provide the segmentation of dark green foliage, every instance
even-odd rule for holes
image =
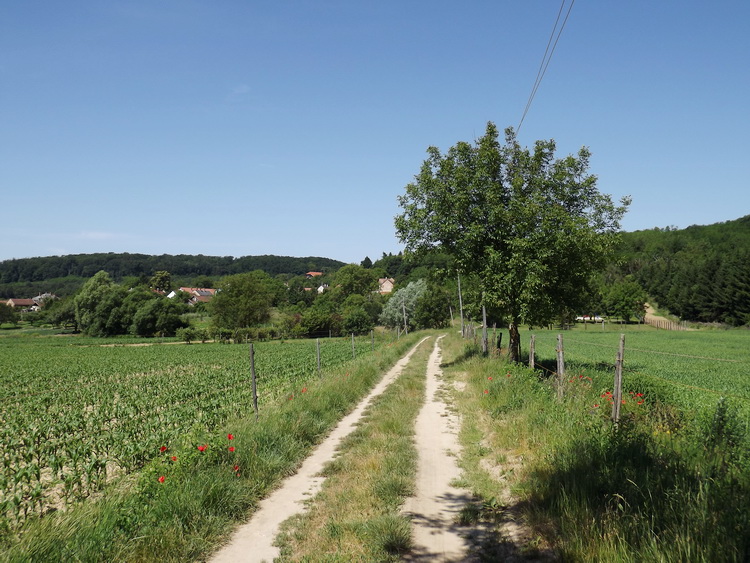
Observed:
[[[692,321],[726,323],[735,327],[750,323],[750,215],[737,220],[705,226],[692,226],[685,229],[655,229],[624,234],[619,251],[621,275],[630,274],[658,304],[684,319]]]
[[[0,302],[0,324],[7,323],[16,324],[18,321],[17,315],[12,307],[7,306]]]
[[[608,286],[603,291],[604,312],[609,316],[619,318],[627,322],[634,318],[642,318],[645,313],[645,304],[648,299],[646,293],[638,283],[629,279],[627,279]]]
[[[231,329],[250,327],[267,321],[270,317],[270,313],[273,297],[274,280],[262,271],[249,272],[251,273],[231,275],[226,278],[219,284],[219,290],[210,303],[210,308],[213,316],[212,321],[215,327]]]
[[[156,271],[170,272],[173,282],[176,277],[204,280],[196,287],[213,287],[211,283],[204,283],[212,278],[258,270],[262,270],[271,275],[283,274],[292,275],[302,275],[309,271],[334,271],[345,264],[333,259],[316,257],[248,256],[239,258],[192,255],[162,255],[158,256],[126,253],[97,253],[74,255],[27,258],[0,261],[0,297],[12,297],[36,295],[45,291],[52,291],[60,297],[75,293],[85,280],[93,276],[99,271],[106,271],[112,279],[118,281],[128,277],[149,279]]]
[[[122,286],[115,284],[106,272],[101,271],[89,280],[74,298],[65,301],[59,306],[59,310],[53,307],[49,321],[70,322],[71,312],[74,316],[75,324],[84,334],[91,336],[104,337],[131,333],[140,336],[172,336],[180,328],[188,324],[179,317],[186,310],[183,304],[159,295],[144,287],[137,287],[129,290]],[[73,305],[68,305],[69,300]]]
[[[482,285],[482,302],[495,304],[503,310],[511,326],[509,354],[514,361],[520,360],[519,323],[543,324],[559,317],[565,310],[580,307],[590,287],[592,274],[606,265],[614,249],[620,221],[630,201],[626,198],[617,206],[596,188],[596,177],[588,172],[590,152],[584,147],[574,156],[556,159],[554,141],[537,141],[532,150],[520,146],[512,129],[507,129],[504,144],[498,142],[499,133],[494,123],[488,123],[485,135],[472,144],[460,141],[443,154],[435,147],[431,147],[419,173],[398,200],[403,212],[394,219],[398,237],[411,251],[431,253],[438,248],[451,255],[459,272],[477,276]]]
[[[451,314],[451,296],[445,288],[434,283],[428,285],[426,290],[422,296],[417,300],[416,308],[414,312],[414,318],[416,326],[423,328],[445,328],[450,326]]]
[[[134,334],[140,336],[151,336],[155,335],[166,336],[174,336],[177,330],[186,327],[188,323],[181,318],[181,315],[184,311],[185,305],[163,298],[156,298],[149,301],[139,308],[134,315],[130,330]]]

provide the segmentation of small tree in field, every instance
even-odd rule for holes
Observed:
[[[507,129],[504,146],[498,142],[498,129],[489,122],[485,134],[474,145],[460,141],[443,155],[436,147],[431,147],[419,173],[398,201],[404,212],[395,218],[396,233],[409,250],[428,251],[439,247],[453,257],[459,273],[475,274],[481,282],[483,300],[499,307],[509,321],[509,354],[512,361],[520,361],[520,336],[518,328],[522,322],[538,325],[546,324],[567,310],[576,308],[589,291],[592,273],[603,267],[614,247],[620,221],[630,202],[625,197],[619,207],[596,189],[596,177],[588,173],[590,152],[583,147],[576,156],[554,159],[555,141],[537,141],[532,152],[520,146],[512,129]]]

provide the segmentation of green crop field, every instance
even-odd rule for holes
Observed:
[[[724,397],[746,417],[750,417],[750,331],[668,331],[649,329],[625,332],[625,346],[623,370],[623,390],[643,393],[650,399],[672,404],[686,411],[696,412],[715,407],[720,398]],[[538,330],[524,334],[524,345],[527,352],[530,334],[536,334],[536,361],[552,371],[556,370],[556,357],[557,335],[562,333],[566,375],[573,377],[581,375],[591,378],[602,391],[611,390],[613,385],[614,367],[620,336],[616,328],[605,331],[579,328],[571,331],[554,331]]]
[[[253,413],[249,346],[232,344],[160,344],[140,346],[123,345],[133,340],[100,340],[64,337],[0,337],[0,529],[14,529],[32,515],[56,509],[90,496],[113,479],[133,471],[192,434],[217,429],[228,417]],[[259,407],[300,391],[318,372],[316,341],[259,342],[254,345]],[[353,358],[351,339],[320,339],[321,368],[330,370]],[[372,342],[369,337],[355,340],[356,356],[372,353]],[[374,349],[385,344],[379,339]]]

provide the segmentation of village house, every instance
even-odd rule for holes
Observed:
[[[378,279],[379,290],[377,291],[381,294],[387,294],[392,292],[394,288],[395,284],[395,279],[391,278],[382,278]]]
[[[30,310],[37,310],[39,307],[37,303],[33,299],[17,298],[12,298],[7,300],[5,304],[15,309]]]
[[[189,300],[189,304],[205,303],[209,302],[216,294],[217,290],[212,288],[200,288],[180,287],[178,291],[186,293],[191,296]],[[172,291],[166,296],[171,299],[177,295],[177,291]]]

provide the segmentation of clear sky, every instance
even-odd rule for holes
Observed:
[[[393,226],[398,197],[417,172],[431,144],[445,150],[458,141],[474,141],[491,120],[502,129],[519,124],[560,7],[560,0],[468,1],[244,0],[6,1],[0,4],[0,259],[96,252],[166,254],[323,256],[353,263],[401,250]],[[634,201],[622,225],[625,230],[713,223],[750,215],[750,42],[748,1],[646,0],[577,0],[518,138],[529,147],[538,139],[556,139],[560,158],[588,145],[599,189],[617,199],[630,194]]]

